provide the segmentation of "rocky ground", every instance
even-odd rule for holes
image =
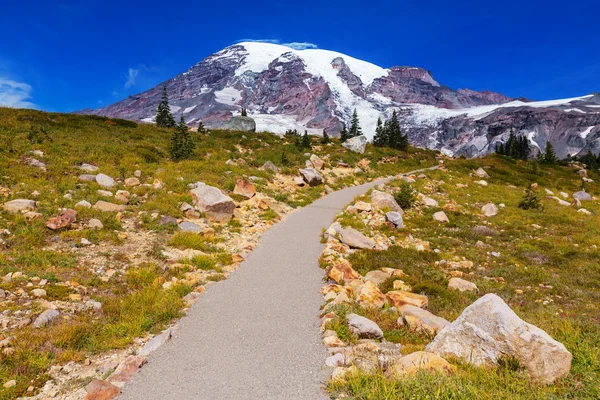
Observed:
[[[330,352],[325,363],[332,373],[328,387],[333,397],[364,399],[403,398],[535,398],[559,397],[595,398],[600,389],[597,383],[599,371],[587,362],[598,361],[598,342],[591,338],[599,329],[598,324],[587,319],[596,297],[597,264],[589,258],[598,254],[597,219],[599,199],[576,187],[583,183],[589,191],[595,184],[583,166],[574,164],[552,180],[547,179],[555,172],[538,173],[539,184],[532,185],[545,209],[531,211],[518,208],[529,172],[507,169],[491,158],[479,162],[448,161],[445,168],[401,179],[379,187],[352,203],[324,233],[326,246],[321,259],[327,281],[322,290],[325,303],[321,313],[323,342]],[[412,195],[402,208],[395,199],[406,202],[406,196],[398,195],[408,187]],[[557,327],[557,315],[565,324]],[[568,237],[563,236],[565,230],[572,230]],[[481,168],[487,161],[492,167]]]

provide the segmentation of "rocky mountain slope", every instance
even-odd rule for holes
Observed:
[[[257,129],[281,133],[288,129],[306,130],[317,135],[324,129],[334,134],[350,121],[352,112],[356,107],[366,136],[372,138],[377,117],[388,118],[394,108],[402,111],[404,129],[408,131],[413,144],[459,155],[478,156],[494,151],[496,142],[506,140],[512,127],[517,134],[527,134],[535,148],[544,148],[547,140],[553,142],[560,157],[589,149],[600,152],[600,96],[592,95],[574,99],[535,103],[516,100],[498,93],[465,89],[454,90],[439,84],[427,70],[413,67],[393,67],[386,69],[336,52],[316,49],[297,50],[276,44],[245,42],[228,47],[206,58],[183,73],[165,82],[173,111],[177,116],[182,114],[188,124],[193,125],[200,119],[209,127],[218,127],[245,106],[257,123]],[[161,85],[104,108],[93,110],[85,110],[81,113],[152,122],[161,94]]]

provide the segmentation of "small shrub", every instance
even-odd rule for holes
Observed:
[[[526,190],[523,198],[518,205],[518,207],[525,210],[536,209],[541,209],[542,207],[537,196],[537,194],[531,184]]]
[[[403,209],[407,209],[411,208],[414,203],[416,199],[415,193],[412,188],[407,182],[403,182],[401,186],[399,191],[394,195],[395,199],[398,204]]]

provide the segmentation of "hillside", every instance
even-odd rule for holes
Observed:
[[[217,131],[195,135],[196,149],[194,158],[176,164],[167,158],[171,130],[115,119],[0,108],[0,336],[0,400],[25,396],[46,397],[85,396],[84,386],[92,379],[105,379],[119,368],[125,358],[143,347],[152,337],[171,325],[200,295],[206,286],[227,278],[253,249],[262,233],[295,208],[303,206],[333,190],[412,169],[436,165],[436,153],[411,148],[407,154],[368,146],[364,154],[351,153],[336,141],[323,145],[314,137],[311,148],[297,149],[294,139],[269,134]],[[297,171],[310,166],[324,180],[310,187]]]
[[[325,128],[330,134],[338,134],[344,124],[349,125],[353,111],[357,110],[365,135],[372,139],[378,117],[389,119],[393,110],[399,110],[403,127],[415,146],[440,150],[447,154],[475,157],[493,152],[498,144],[506,141],[511,130],[528,138],[535,149],[545,150],[547,141],[552,142],[560,158],[590,151],[597,154],[600,148],[600,97],[596,94],[567,99],[534,102],[523,99],[516,99],[487,90],[452,89],[436,81],[430,71],[419,67],[397,66],[386,68],[337,52],[317,49],[297,50],[285,46],[267,43],[244,42],[226,48],[207,57],[184,72],[151,89],[97,110],[84,110],[80,112],[152,123],[164,84],[167,88],[172,111],[176,116],[183,115],[188,125],[195,126],[200,119],[208,126],[217,128],[244,107],[256,121],[258,130],[283,134],[288,128],[320,135]]]

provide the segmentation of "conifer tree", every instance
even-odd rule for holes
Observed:
[[[357,112],[357,111],[358,110],[354,109],[349,132],[349,138],[355,137],[361,135],[362,133]]]
[[[340,139],[342,143],[346,141],[346,140],[350,138],[345,124],[343,124],[343,127],[340,133]]]
[[[204,126],[202,121],[200,119],[198,122],[198,127],[197,132],[200,133],[206,133],[206,128]]]
[[[546,148],[543,156],[542,161],[545,164],[552,165],[557,163],[558,159],[554,150],[552,143],[549,140],[546,144]]]
[[[330,139],[325,129],[323,131],[323,135],[321,141],[322,144],[328,144],[330,141]]]
[[[377,121],[377,123],[375,133],[373,140],[373,144],[377,147],[383,147],[388,145],[389,144],[387,139],[385,136],[385,131],[380,116]]]
[[[388,122],[387,120],[384,128],[386,132],[385,136],[387,137],[389,147],[403,151],[407,150],[408,146],[408,138],[402,134],[398,117],[396,110],[394,110],[391,118]]]
[[[242,108],[241,111],[241,116],[243,117],[247,117],[247,112],[246,108]]]
[[[304,134],[302,137],[301,147],[304,149],[311,149],[312,147],[311,140],[309,136],[307,131],[306,130]]]
[[[162,97],[161,101],[158,106],[155,120],[158,127],[175,127],[175,120],[171,112],[169,105],[166,84],[163,87]]]
[[[184,120],[183,115],[182,115],[179,122],[171,136],[170,147],[170,155],[173,161],[178,161],[192,157],[194,152],[195,146],[188,127]]]

